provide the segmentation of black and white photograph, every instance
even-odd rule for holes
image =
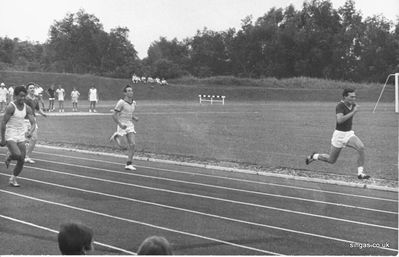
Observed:
[[[0,256],[50,255],[141,255],[232,256],[279,255],[302,256],[398,256],[399,94],[399,0],[33,0],[0,0]]]

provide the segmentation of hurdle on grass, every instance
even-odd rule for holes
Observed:
[[[399,73],[394,73],[396,74],[389,74],[386,80],[382,90],[378,99],[373,110],[373,114],[374,113],[381,98],[383,94],[385,88],[390,77],[395,76],[395,112],[398,113],[399,113],[399,102],[398,104],[399,98]]]
[[[213,95],[199,95],[199,103],[202,104],[202,102],[210,102],[211,104],[216,103],[222,103],[223,106],[225,101],[225,96]]]

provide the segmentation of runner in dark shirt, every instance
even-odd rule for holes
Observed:
[[[306,157],[306,163],[307,165],[314,161],[314,160],[318,160],[332,164],[336,162],[342,149],[347,146],[357,150],[359,156],[357,161],[358,169],[358,179],[369,179],[371,176],[364,174],[364,162],[365,158],[364,145],[360,139],[355,135],[352,129],[352,123],[354,115],[358,112],[359,107],[356,103],[356,95],[354,89],[345,89],[343,92],[343,100],[337,104],[336,109],[336,128],[333,134],[331,141],[331,149],[329,154],[314,153]]]

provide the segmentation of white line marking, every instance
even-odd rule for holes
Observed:
[[[120,196],[89,190],[73,187],[47,182],[37,180],[33,179],[23,178],[25,180],[31,181],[39,183],[68,189],[88,193],[124,200],[134,202],[152,205],[159,207],[182,211],[204,216],[231,221],[244,224],[274,229],[297,234],[315,237],[330,240],[341,242],[350,243],[359,243],[353,241],[332,237],[317,234],[306,232],[299,231],[285,228],[274,226],[258,223],[236,219],[223,216],[190,210],[151,202]],[[391,249],[389,250],[398,251],[395,249]],[[386,250],[388,248],[380,248]]]
[[[83,168],[88,169],[92,169],[115,173],[124,175],[141,177],[173,182],[200,186],[213,188],[233,191],[247,193],[251,194],[262,195],[280,198],[310,202],[323,204],[347,208],[351,208],[370,211],[397,215],[397,212],[376,209],[337,203],[317,200],[296,197],[280,195],[254,191],[226,187],[207,184],[173,179],[156,177],[156,176],[145,175],[134,173],[119,172],[117,171],[93,167],[54,161],[40,159],[36,159],[36,160],[68,166]]]
[[[11,221],[19,223],[37,228],[54,233],[58,234],[58,231],[49,228],[25,221],[13,218],[8,216],[2,215],[0,213],[0,217]],[[127,254],[136,255],[136,253],[120,248],[110,245],[94,241],[94,244],[98,245],[115,250],[122,252]],[[0,190],[0,191],[4,191],[2,190]]]
[[[308,216],[315,217],[337,221],[361,225],[366,226],[376,227],[386,229],[394,230],[398,231],[398,228],[394,227],[385,226],[369,223],[350,220],[333,217],[322,215],[315,214],[296,211],[280,208],[257,204],[243,202],[227,199],[215,197],[201,195],[170,190],[145,186],[136,184],[122,182],[109,180],[105,179],[97,178],[81,175],[58,171],[40,168],[29,166],[29,168],[39,170],[70,176],[78,177],[83,178],[115,184],[117,184],[157,191],[163,192],[194,197],[208,199],[242,205],[267,209],[289,213],[293,213]],[[130,174],[128,173],[124,173],[111,170],[103,169],[99,168],[95,168],[95,170],[99,170],[106,171],[111,173],[124,174]],[[75,166],[78,167],[93,169],[89,167],[77,165]]]
[[[388,201],[396,203],[398,202],[398,200],[383,198],[352,194],[348,194],[339,192],[324,190],[308,188],[286,185],[271,183],[241,179],[232,178],[220,176],[210,175],[190,172],[186,172],[168,169],[150,167],[148,166],[143,166],[137,165],[135,166],[149,169],[165,171],[177,173],[193,175],[200,176],[230,180],[241,182],[244,182],[265,185],[269,185],[278,187],[282,187],[303,190],[317,192],[332,194],[369,199],[377,200],[382,201]],[[69,158],[99,162],[114,164],[120,165],[120,163],[105,161],[104,160],[87,158],[56,154],[43,152],[35,152],[36,153],[45,154],[50,155]],[[121,155],[117,156],[113,155],[112,157],[127,158]],[[96,152],[91,152],[91,154],[99,154]]]
[[[280,255],[280,254],[273,252],[260,249],[246,246],[233,243],[226,241],[213,238],[200,235],[168,228],[167,227],[159,226],[139,221],[131,219],[124,218],[116,216],[90,210],[65,204],[49,201],[21,194],[0,189],[0,193],[1,192],[33,200],[63,207],[76,210],[109,218],[123,221],[136,224],[150,227],[163,230],[180,234],[190,236],[220,243],[236,247],[250,250],[267,254]]]

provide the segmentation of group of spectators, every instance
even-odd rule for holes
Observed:
[[[44,90],[42,86],[38,83],[34,83],[35,89],[34,93],[43,111],[54,112],[55,110],[55,102],[57,99],[58,105],[58,112],[64,112],[64,102],[66,98],[66,92],[64,88],[60,85],[55,89],[55,85],[51,85],[47,90]],[[10,85],[8,89],[3,81],[0,85],[0,112],[4,112],[5,108],[9,102],[13,101],[14,87],[16,86],[11,86]],[[96,104],[99,99],[99,95],[97,90],[94,84],[89,90],[88,96],[90,104],[89,112],[96,112]],[[72,104],[72,108],[74,112],[78,111],[78,101],[80,96],[80,92],[74,87],[70,94]],[[48,108],[45,107],[44,98],[45,93],[48,97]]]
[[[136,75],[137,74],[133,74],[132,77],[132,81],[134,84],[141,83],[145,83],[143,84],[149,83],[147,84],[152,84],[156,83],[156,84],[164,86],[164,85],[168,85],[167,81],[163,78],[161,79],[157,77],[155,79],[151,77],[148,77],[148,78],[144,76],[141,77]]]
[[[72,222],[61,224],[60,229],[58,235],[58,245],[60,250],[63,255],[85,255],[89,251],[94,249],[94,239],[93,230],[85,225],[80,223]],[[164,237],[156,236],[150,236],[143,241],[140,245],[137,251],[137,255],[172,255],[172,249],[170,244]]]

